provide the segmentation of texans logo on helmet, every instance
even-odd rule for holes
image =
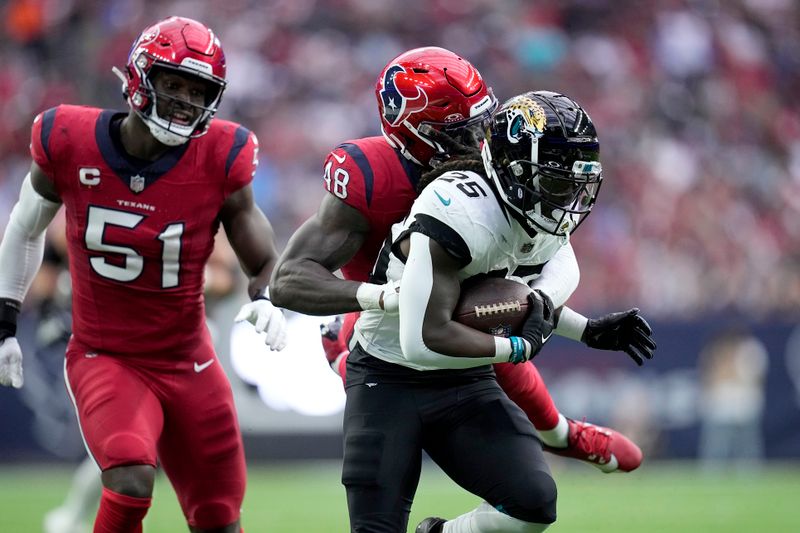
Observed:
[[[414,113],[422,111],[427,107],[428,101],[426,93],[420,88],[415,86],[416,94],[412,96],[407,96],[402,93],[395,83],[395,76],[401,72],[406,73],[405,68],[399,65],[394,65],[386,70],[383,81],[383,88],[380,92],[383,105],[383,117],[393,126],[398,126],[407,118]]]

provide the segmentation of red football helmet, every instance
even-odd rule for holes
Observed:
[[[497,100],[476,68],[467,61],[451,51],[436,47],[424,47],[408,51],[394,58],[383,70],[377,81],[376,92],[383,133],[388,142],[417,164],[428,166],[432,159],[446,157],[446,150],[439,144],[418,131],[421,124],[428,124],[438,130],[453,134],[470,131],[473,126],[479,126],[490,117],[497,106]]]
[[[133,44],[126,65],[126,76],[114,67],[113,71],[123,80],[123,94],[129,105],[148,126],[154,137],[164,144],[174,146],[185,143],[188,139],[203,135],[207,130],[221,100],[226,84],[226,68],[225,57],[219,40],[210,28],[199,22],[188,18],[173,16],[158,22],[144,30]],[[154,70],[163,69],[200,78],[207,84],[205,103],[198,118],[191,124],[180,124],[167,117],[160,117],[157,112],[157,99],[159,95],[154,89],[152,82]]]

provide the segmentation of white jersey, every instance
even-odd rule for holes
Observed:
[[[568,236],[562,238],[541,232],[532,238],[505,210],[489,184],[482,176],[469,171],[447,172],[428,185],[414,203],[407,218],[392,227],[392,249],[387,262],[379,259],[375,274],[381,276],[378,270],[384,267],[387,281],[402,279],[405,259],[396,245],[412,232],[421,232],[434,240],[463,264],[458,273],[459,282],[477,275],[504,270],[506,275],[521,277],[527,281],[569,241]],[[382,360],[420,370],[432,370],[440,367],[426,366],[410,362],[403,357],[399,337],[399,315],[385,313],[380,310],[362,311],[353,338],[370,354]]]

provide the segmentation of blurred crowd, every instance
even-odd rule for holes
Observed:
[[[29,126],[36,113],[63,102],[126,109],[111,65],[123,66],[132,40],[143,27],[166,15],[179,14],[207,22],[221,38],[227,56],[229,84],[219,116],[239,121],[257,133],[263,151],[255,186],[259,203],[273,222],[281,243],[315,210],[322,195],[322,163],[328,151],[344,140],[379,133],[373,84],[384,63],[403,50],[424,45],[444,46],[464,56],[480,69],[501,101],[524,90],[547,89],[568,93],[588,109],[599,131],[605,180],[595,211],[573,238],[583,275],[573,306],[586,311],[637,305],[660,318],[693,318],[714,312],[796,318],[800,309],[800,59],[800,4],[794,0],[287,0],[6,0],[0,8],[0,213],[9,213],[29,164]]]

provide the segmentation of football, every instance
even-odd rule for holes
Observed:
[[[482,277],[484,278],[466,280],[462,285],[460,298],[452,316],[455,321],[475,329],[498,336],[508,336],[519,331],[528,315],[529,309],[529,302],[527,296],[531,292],[528,286],[513,280],[495,277]]]

